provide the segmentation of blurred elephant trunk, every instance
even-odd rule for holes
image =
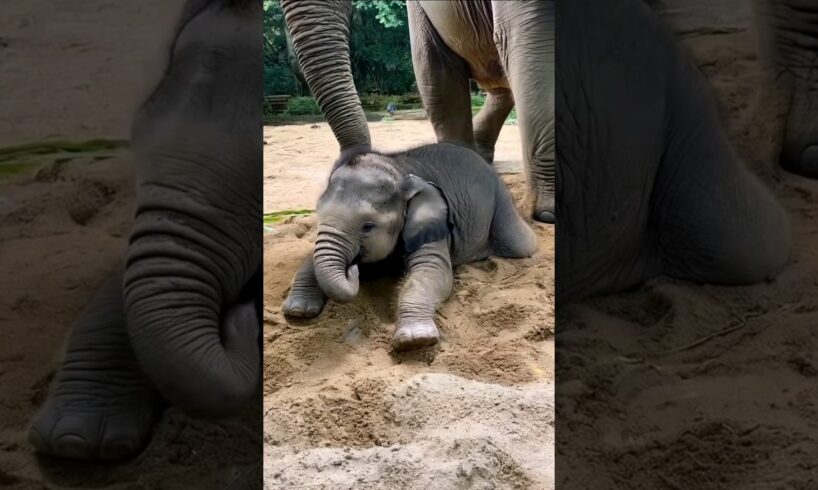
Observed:
[[[319,225],[319,230],[316,242],[313,258],[316,278],[322,290],[329,298],[341,302],[351,301],[357,295],[359,286],[357,265],[352,264],[360,248],[348,238],[348,234],[334,227],[327,225]]]
[[[128,334],[141,368],[167,400],[194,415],[221,416],[236,413],[260,386],[260,320],[252,302],[259,298],[241,298],[261,267],[262,175],[261,124],[262,73],[261,4],[242,0],[225,9],[222,1],[193,1],[188,21],[179,29],[165,76],[134,117],[131,139],[137,166],[137,210],[127,254],[123,288]]]
[[[350,62],[349,37],[349,26],[353,2],[336,0],[282,0],[281,4],[299,65],[312,94],[316,99],[332,130],[342,150],[356,146],[370,144],[370,136],[365,116],[355,89]]]
[[[235,301],[254,271],[252,244],[244,248],[234,243],[253,244],[257,241],[238,230],[213,226],[219,221],[219,211],[197,202],[184,193],[152,186],[143,186],[128,255],[124,286],[124,296],[128,329],[132,344],[143,370],[152,380],[165,398],[192,414],[208,416],[222,416],[234,413],[255,393],[260,377],[258,334],[258,319],[251,303],[227,312],[225,306]],[[152,201],[165,203],[161,205],[145,205]]]

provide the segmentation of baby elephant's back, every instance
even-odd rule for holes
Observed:
[[[497,186],[502,184],[494,169],[474,151],[454,144],[440,143],[416,148],[403,153],[398,163],[402,171],[416,175],[438,186],[448,201],[450,220],[453,226],[452,235],[452,260],[456,265],[487,257],[490,252],[489,234],[494,213]]]

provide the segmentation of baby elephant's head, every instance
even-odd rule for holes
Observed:
[[[393,252],[402,233],[407,252],[415,251],[424,243],[445,238],[448,234],[446,202],[441,193],[432,184],[412,175],[402,175],[396,168],[391,157],[373,153],[365,153],[338,161],[331,175],[328,186],[320,198],[317,206],[318,232],[313,258],[316,277],[321,288],[328,297],[338,301],[350,301],[358,292],[358,262],[369,263],[383,260]]]

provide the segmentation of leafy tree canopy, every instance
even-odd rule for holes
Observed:
[[[398,94],[415,91],[405,0],[353,0],[354,9],[351,21],[350,49],[353,77],[359,93],[379,93]],[[263,0],[265,52],[264,69],[264,81],[265,95],[280,94],[309,95],[309,90],[300,78],[292,50],[288,49],[284,16],[278,0]]]

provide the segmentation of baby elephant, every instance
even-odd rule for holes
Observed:
[[[313,255],[307,258],[297,272],[282,311],[287,315],[297,317],[315,317],[321,312],[327,297],[343,303],[352,300],[358,292],[358,263],[374,263],[401,255],[406,266],[407,276],[400,293],[397,321],[392,343],[396,351],[436,344],[440,335],[433,319],[436,309],[451,294],[453,283],[453,266],[484,259],[490,255],[514,258],[530,257],[536,250],[536,236],[515,210],[510,194],[493,169],[476,153],[469,149],[450,144],[434,144],[396,153],[376,153],[365,147],[346,151],[333,166],[328,186],[317,204],[318,233]]]

